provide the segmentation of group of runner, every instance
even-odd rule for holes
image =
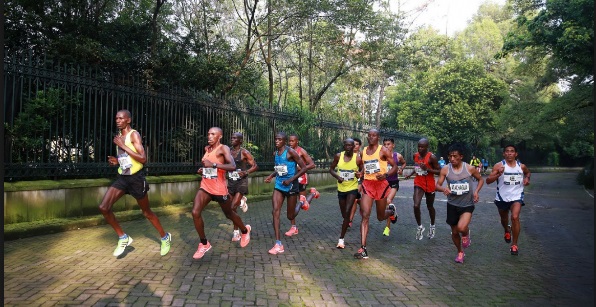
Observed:
[[[337,248],[345,248],[344,237],[353,220],[358,204],[362,221],[360,227],[361,245],[354,257],[360,259],[368,258],[366,242],[373,203],[378,221],[388,221],[383,234],[389,236],[391,224],[397,221],[397,209],[393,200],[399,188],[398,176],[403,174],[406,162],[402,155],[394,151],[394,139],[385,139],[381,145],[379,130],[371,129],[367,135],[368,145],[360,151],[362,143],[359,139],[348,138],[343,141],[343,151],[335,155],[328,173],[337,179],[339,205],[343,221]],[[258,170],[257,163],[251,153],[243,147],[243,134],[235,131],[231,137],[231,148],[221,143],[224,131],[216,126],[209,129],[201,167],[196,171],[203,177],[193,203],[192,216],[194,225],[200,240],[194,259],[201,259],[212,247],[206,236],[202,211],[212,201],[216,201],[225,215],[233,224],[232,242],[240,241],[240,247],[246,247],[250,241],[251,226],[245,224],[237,213],[237,208],[247,212],[248,175]],[[421,240],[425,229],[421,222],[420,203],[424,195],[430,217],[429,238],[435,237],[435,217],[434,200],[435,190],[447,195],[447,223],[451,226],[453,242],[458,250],[457,262],[463,262],[464,256],[463,250],[471,244],[469,225],[478,195],[484,181],[477,169],[463,162],[463,149],[456,144],[449,148],[449,164],[440,169],[436,156],[428,151],[429,144],[427,139],[421,139],[418,143],[418,151],[414,155],[414,171],[404,178],[410,178],[414,173],[414,211],[417,224],[416,239]],[[165,232],[158,218],[150,209],[147,193],[149,187],[146,181],[143,166],[147,159],[139,133],[131,127],[132,116],[128,110],[119,110],[116,115],[116,125],[120,132],[113,140],[118,150],[118,157],[108,156],[108,164],[118,167],[119,177],[108,189],[99,207],[106,220],[120,237],[113,255],[119,257],[134,240],[121,229],[112,210],[114,203],[124,195],[129,194],[136,199],[144,215],[158,231],[161,237],[161,256],[167,255],[171,247],[172,235]],[[290,236],[298,234],[296,218],[301,210],[308,210],[311,202],[321,194],[314,188],[306,189],[308,182],[307,171],[315,167],[313,160],[304,148],[300,147],[298,135],[279,132],[275,134],[274,171],[263,180],[269,184],[275,177],[275,185],[272,197],[272,212],[275,241],[273,246],[268,252],[273,255],[285,252],[280,233],[280,216],[283,203],[287,202],[286,216],[292,225],[285,235]],[[510,250],[513,255],[519,254],[517,245],[520,229],[519,215],[523,201],[523,187],[529,184],[530,173],[527,167],[517,161],[516,147],[508,144],[504,149],[504,159],[495,165],[486,180],[487,184],[497,181],[496,203],[505,230],[504,241],[512,243]],[[439,175],[436,185],[434,175]],[[443,187],[444,180],[448,186]]]

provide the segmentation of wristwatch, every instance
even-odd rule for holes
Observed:
[[[213,168],[217,168],[217,163],[213,163]]]

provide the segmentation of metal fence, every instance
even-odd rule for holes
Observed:
[[[299,133],[301,146],[309,152],[319,167],[326,167],[336,152],[342,151],[342,140],[348,137],[358,137],[364,140],[367,132],[372,126],[366,124],[334,122],[320,114],[314,116],[288,109],[249,107],[240,101],[218,98],[208,94],[187,89],[168,88],[157,91],[151,89],[140,79],[117,79],[104,71],[73,65],[59,64],[45,58],[27,56],[13,57],[4,56],[4,122],[5,128],[4,151],[5,181],[108,177],[114,175],[114,168],[107,165],[107,156],[117,152],[112,140],[118,131],[114,121],[117,110],[128,109],[132,114],[132,127],[141,134],[148,158],[146,166],[149,175],[191,174],[196,172],[203,153],[208,129],[215,126],[223,129],[225,139],[235,132],[244,133],[244,145],[252,152],[262,169],[272,168],[275,132]],[[381,137],[393,137],[397,148],[408,160],[416,150],[416,144],[420,137],[390,129],[380,129]]]

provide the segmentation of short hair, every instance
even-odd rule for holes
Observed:
[[[353,142],[358,142],[361,146],[362,144],[362,143],[361,139],[357,138],[351,138],[355,141]]]
[[[449,155],[452,152],[456,151],[461,155],[465,155],[464,151],[464,147],[460,144],[458,143],[456,143],[449,146],[448,151]]]
[[[132,118],[131,112],[130,111],[126,109],[121,109],[123,110],[120,110],[116,113],[125,113],[125,114],[128,118]]]
[[[505,152],[506,148],[509,147],[513,148],[516,153],[517,151],[517,149],[515,145],[511,144],[508,144],[503,147],[503,152]]]
[[[299,136],[297,134],[293,133],[292,133],[287,136],[289,137],[294,137],[299,140]]]
[[[385,138],[384,137],[383,142],[389,141],[393,144],[395,144],[395,142],[393,138]]]
[[[281,131],[279,133],[278,131],[275,135],[275,136],[279,136],[277,135],[281,136],[281,138],[287,141],[288,139],[288,137],[286,133]]]

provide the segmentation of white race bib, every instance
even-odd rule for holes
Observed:
[[[350,170],[339,170],[339,174],[340,176],[344,181],[348,181],[353,180],[355,179],[355,175],[354,171]]]
[[[235,181],[240,180],[240,176],[239,174],[240,170],[235,170],[237,171],[233,171],[228,173],[229,175],[229,179],[233,180]]]
[[[415,164],[414,167],[414,172],[418,175],[426,175],[429,173],[426,171],[421,169],[419,164]]]
[[[468,182],[457,182],[455,183],[450,183],[450,186],[451,194],[460,195],[466,194],[469,193],[470,187]]]
[[[522,175],[517,173],[504,173],[503,178],[504,176],[504,184],[507,185],[520,185],[522,182]]]
[[[376,160],[372,160],[364,161],[365,174],[372,174],[380,172],[380,164],[379,160],[374,159]]]
[[[132,161],[130,157],[127,153],[125,153],[118,156],[118,161],[122,170],[130,169],[132,166]]]
[[[281,177],[282,176],[284,176],[288,174],[288,170],[287,165],[283,164],[279,165],[276,165],[274,168],[275,172],[277,172],[277,175]]]
[[[212,179],[217,178],[217,169],[215,168],[203,168],[203,178],[208,179]]]

